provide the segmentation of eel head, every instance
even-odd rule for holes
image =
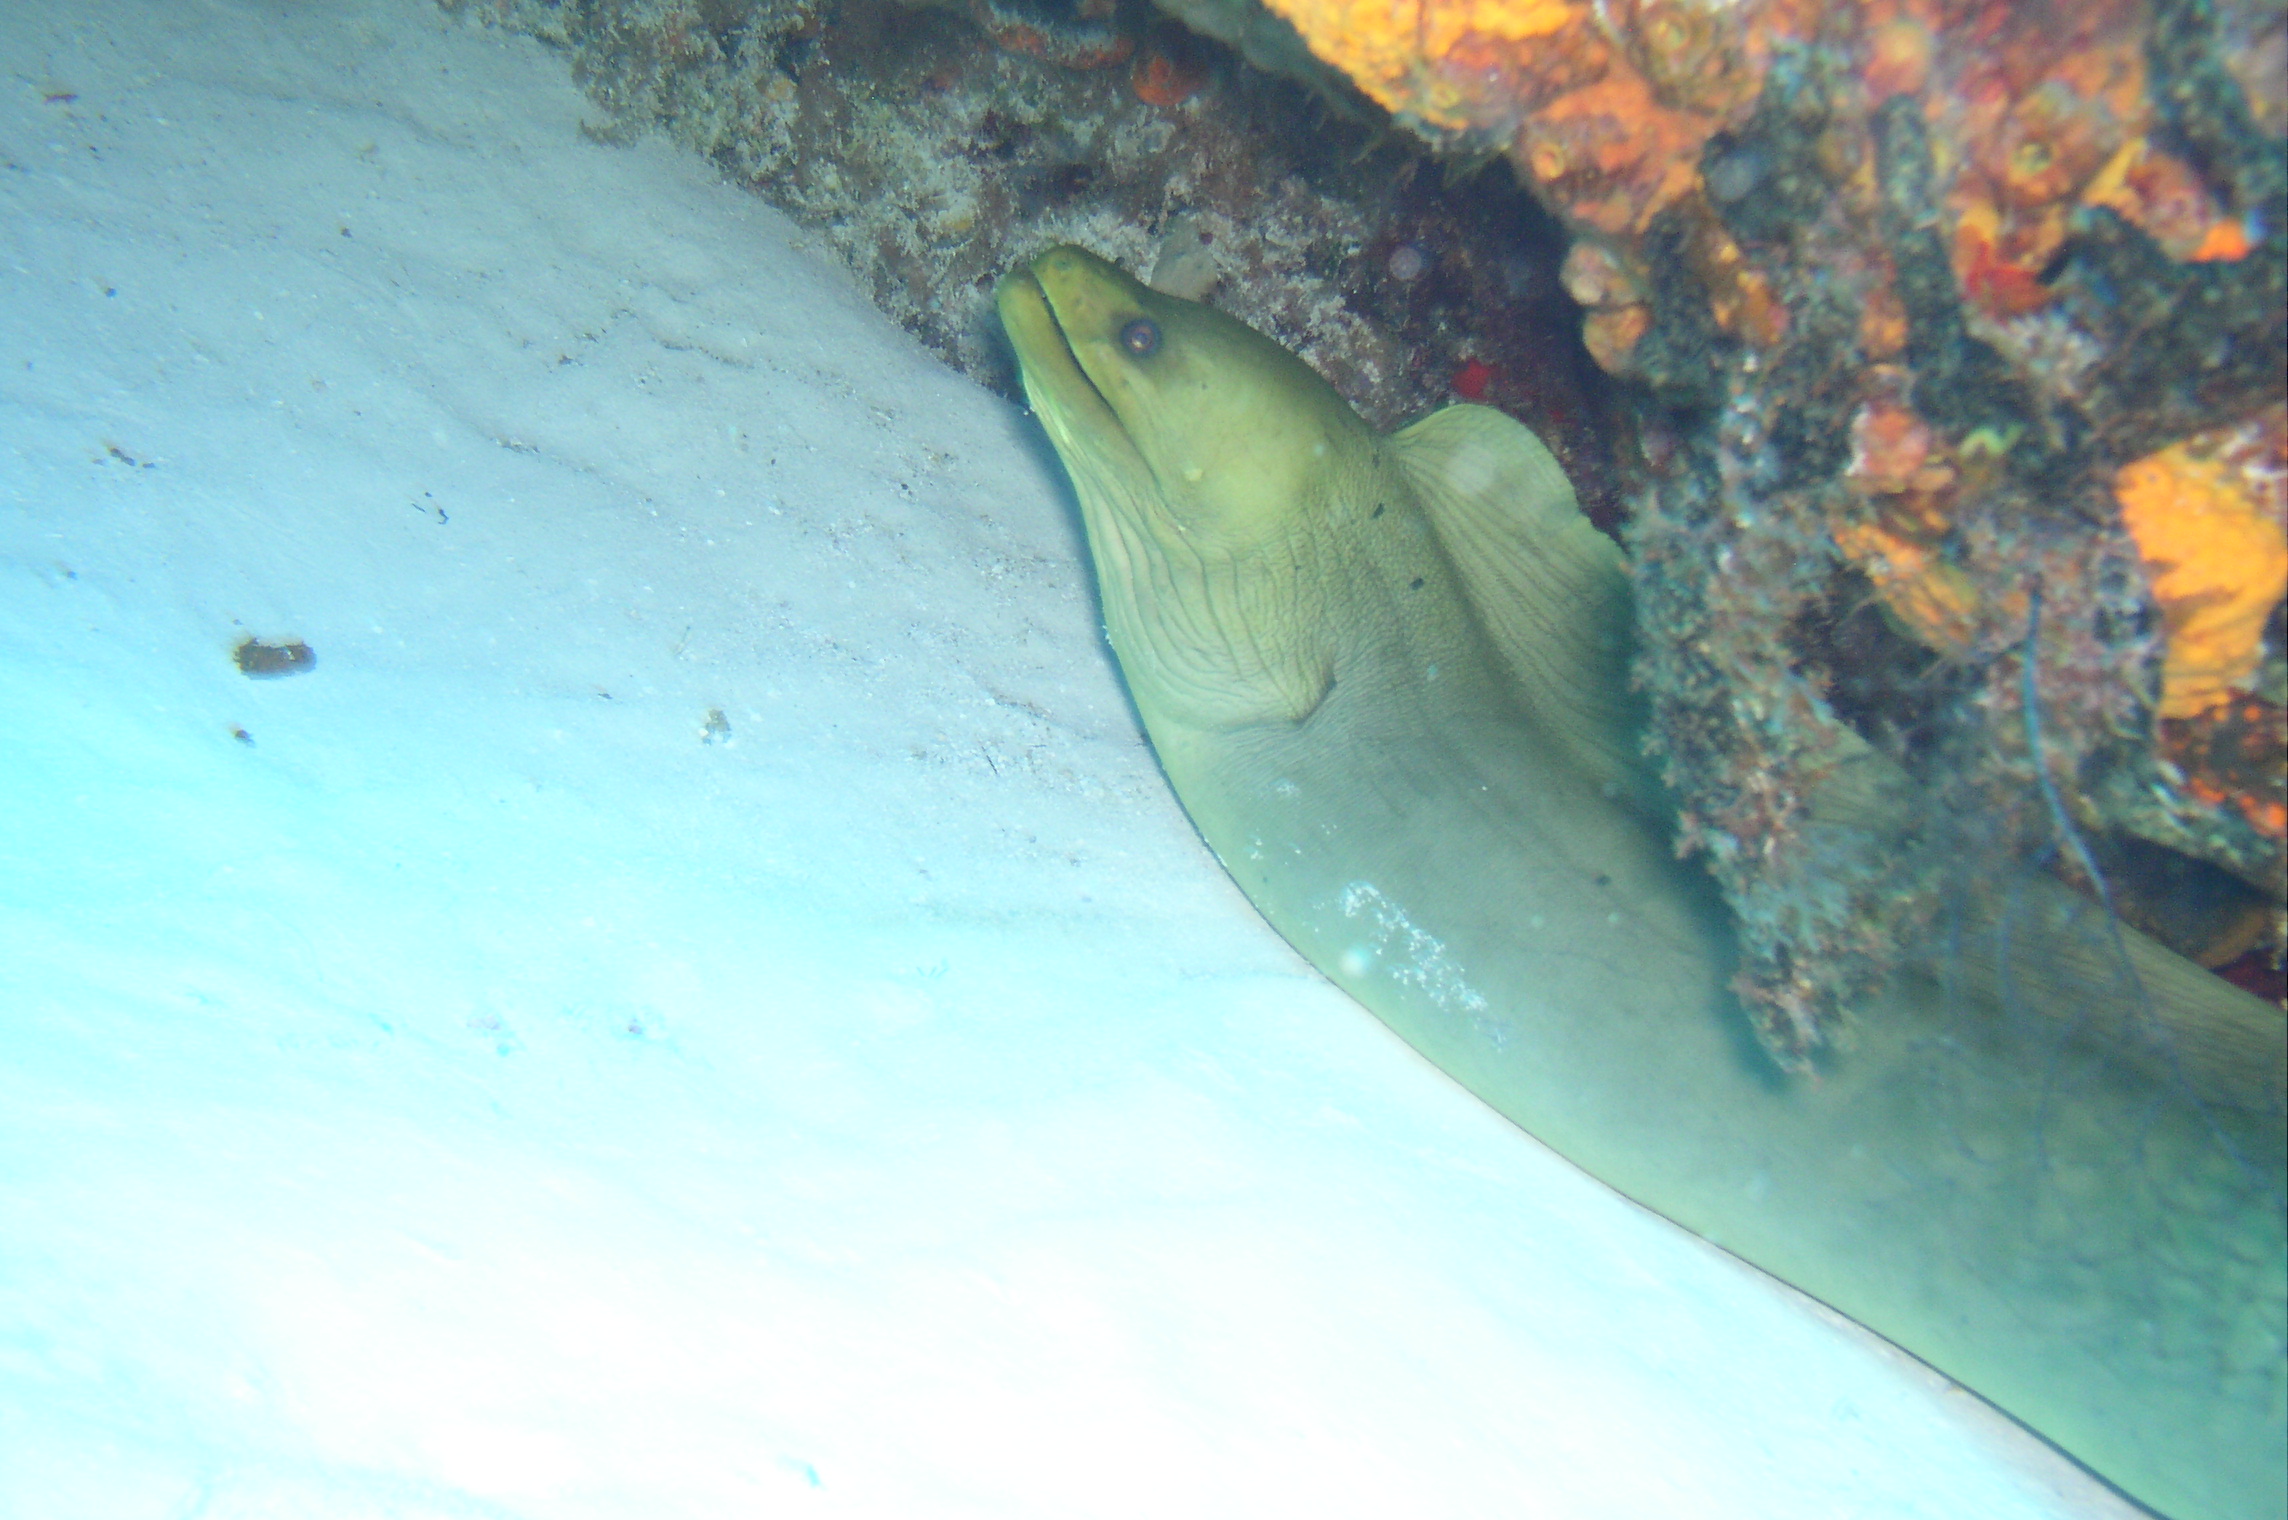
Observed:
[[[1157,530],[1233,554],[1283,536],[1296,513],[1327,494],[1326,479],[1372,439],[1354,412],[1314,371],[1277,343],[1214,308],[1159,293],[1090,253],[1067,245],[1044,253],[1003,280],[996,299],[1024,371],[1029,398],[1063,447],[1072,439],[1146,473]]]
[[[1096,561],[1109,631],[1145,720],[1164,741],[1167,722],[1210,728],[1307,716],[1326,691],[1332,667],[1316,605],[1318,525],[1378,448],[1375,436],[1323,379],[1287,350],[1224,313],[1154,291],[1103,260],[1070,246],[1051,249],[1003,279],[997,291],[998,311],[1017,355],[1027,396],[1072,476]]]

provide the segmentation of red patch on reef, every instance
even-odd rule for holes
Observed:
[[[1498,377],[1498,370],[1474,357],[1466,360],[1451,380],[1451,389],[1470,402],[1482,402],[1489,388]]]
[[[2049,303],[2054,293],[2039,281],[2038,273],[1998,257],[1989,243],[1974,243],[1968,267],[1964,272],[1964,286],[1971,299],[1988,311],[2000,316],[2014,316],[2037,310]]]
[[[2278,1007],[2288,1000],[2288,973],[2273,963],[2268,952],[2261,948],[2244,953],[2234,960],[2218,968],[2216,974],[2244,990]]]
[[[2243,222],[2224,220],[2215,223],[2208,230],[2200,243],[2187,257],[2189,262],[2236,261],[2247,256],[2255,246]]]
[[[1003,50],[1078,70],[1110,67],[1127,61],[1135,49],[1135,38],[1098,26],[1056,27],[1034,18],[1003,13],[993,0],[972,0],[972,15],[981,29]],[[1083,4],[1078,11],[1084,22],[1101,19],[1098,13],[1102,8]]]
[[[1174,108],[1198,92],[1206,82],[1206,70],[1203,60],[1180,38],[1155,39],[1137,58],[1131,77],[1131,88],[1139,100],[1164,109]]]

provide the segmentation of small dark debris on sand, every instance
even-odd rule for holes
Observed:
[[[314,668],[316,655],[309,645],[298,640],[289,640],[273,644],[248,636],[234,648],[233,657],[238,669],[249,678],[277,678],[304,673]]]

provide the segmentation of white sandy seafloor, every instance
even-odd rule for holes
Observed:
[[[1587,1180],[1456,1089],[1289,953],[1218,871],[1157,776],[1096,628],[1080,544],[1052,462],[1019,412],[933,364],[780,217],[667,146],[595,143],[561,57],[410,0],[9,0],[0,19],[0,1520],[438,1517],[1037,1516],[2052,1517],[2131,1513],[2076,1468],[1925,1369]],[[255,682],[230,657],[243,636],[309,642],[314,671]]]

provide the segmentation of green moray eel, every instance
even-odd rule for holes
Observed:
[[[2127,1493],[2179,1520],[2276,1520],[2288,1511],[2288,1264],[2280,1013],[2101,920],[2037,878],[2000,884],[1951,947],[1856,1013],[1854,1040],[1815,1081],[1785,1077],[1764,1058],[1728,988],[1735,950],[1727,913],[1703,874],[1674,858],[1668,810],[1643,761],[1627,682],[1631,610],[1621,551],[1583,519],[1558,464],[1526,428],[1486,408],[1454,406],[1387,437],[1373,432],[1306,364],[1229,316],[1154,292],[1085,251],[1059,247],[1005,278],[997,298],[1031,404],[1069,472],[1082,511],[1111,644],[1166,774],[1206,842],[1269,922],[1311,962],[1474,1094],[1611,1186],[1862,1322],[1992,1401]],[[1875,829],[1896,800],[1870,756],[1841,756],[1813,827]]]

